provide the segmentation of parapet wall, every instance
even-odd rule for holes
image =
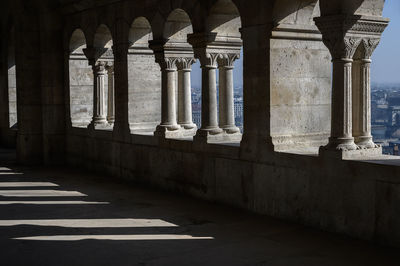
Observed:
[[[112,176],[119,177],[208,200],[235,206],[270,216],[300,223],[329,231],[341,233],[355,237],[395,246],[400,246],[400,184],[399,180],[400,168],[395,160],[384,161],[344,161],[310,155],[301,155],[275,152],[256,163],[240,159],[240,147],[221,145],[195,146],[192,141],[163,140],[150,136],[132,135],[129,144],[113,141],[111,132],[101,131],[89,131],[85,129],[72,129],[67,141],[67,161],[70,166],[85,168],[92,171],[105,172]]]

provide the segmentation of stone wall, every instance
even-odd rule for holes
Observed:
[[[311,34],[297,33],[297,40],[289,39],[290,36],[276,32],[276,35],[271,41],[271,132],[276,150],[284,150],[302,147],[308,147],[312,146],[317,147],[326,144],[330,129],[330,121],[331,69],[330,56],[329,52],[322,42],[319,34]]]
[[[370,57],[388,21],[380,16],[384,1],[354,0],[319,1],[241,0],[204,0],[103,1],[55,0],[31,1],[15,0],[6,2],[11,8],[5,8],[4,13],[11,12],[16,27],[16,70],[18,117],[17,153],[20,164],[61,164],[101,172],[216,202],[222,203],[332,231],[400,247],[399,162],[391,157],[378,156],[379,148],[357,146],[352,135],[352,78],[353,53],[363,44],[363,81],[353,87],[367,100],[369,93],[369,71]],[[101,92],[93,102],[93,77],[88,62],[64,60],[75,29],[81,29],[79,47],[86,47],[85,54],[93,66],[107,47],[107,59],[114,60],[115,90],[115,122],[112,128],[105,120],[100,127],[80,128],[70,126],[71,116],[85,126],[91,118],[92,103],[100,102]],[[182,129],[176,122],[175,76],[178,62],[182,71],[193,57],[199,59],[203,72],[202,116],[206,125],[193,141],[172,138],[167,133]],[[216,121],[217,107],[214,70],[224,64],[227,91],[229,68],[243,44],[244,113],[244,133],[241,143],[234,143]],[[1,136],[8,132],[9,124],[5,115],[8,111],[7,67],[1,66]],[[179,26],[182,21],[191,25],[194,33],[186,37],[178,32],[179,45],[165,38],[165,24],[175,22]],[[277,152],[288,148],[317,146],[327,141],[331,126],[330,143],[320,154],[301,155]],[[161,113],[164,120],[156,136],[132,135],[129,126],[151,129],[160,121]],[[151,39],[150,47],[157,55],[157,65],[154,57],[147,52],[133,56],[130,50],[138,47],[131,41],[140,40],[140,49]],[[369,125],[367,101],[363,101],[354,120]],[[130,36],[131,22],[140,17],[144,18],[136,25],[136,29],[144,29],[145,35]],[[2,33],[12,27],[6,15],[0,18]],[[7,40],[1,40],[2,63],[6,61]],[[176,11],[185,18],[175,21],[167,18]],[[370,138],[368,127],[356,137]],[[333,59],[333,75],[330,73],[330,54]],[[225,139],[211,139],[220,133]],[[320,33],[312,22],[317,15],[317,25]],[[165,76],[161,84],[160,67]],[[104,85],[96,88],[107,90],[107,81]],[[218,34],[210,29],[224,29]],[[362,18],[359,14],[376,16]],[[332,107],[337,108],[329,116]],[[97,78],[103,76],[96,71]],[[330,88],[332,75],[332,97]],[[238,28],[240,19],[240,39]]]
[[[400,187],[397,178],[400,172],[397,161],[394,165],[386,165],[379,161],[342,161],[337,159],[323,158],[311,155],[300,155],[277,152],[253,162],[240,159],[240,149],[234,146],[212,145],[205,147],[197,147],[191,141],[162,140],[149,136],[131,135],[131,142],[116,142],[112,140],[112,132],[92,132],[75,128],[68,136],[67,147],[67,159],[68,165],[103,173],[172,191],[186,194],[210,201],[222,203],[283,219],[292,221],[334,232],[338,232],[360,238],[400,247],[400,196]]]
[[[88,126],[92,119],[93,113],[93,72],[91,66],[88,65],[88,61],[86,59],[72,58],[69,60],[69,64],[70,90],[69,89],[70,97],[70,103],[71,121],[73,126],[82,127]]]
[[[131,130],[138,131],[147,131],[154,132],[156,126],[160,123],[161,115],[161,74],[159,65],[155,61],[152,51],[147,51],[147,53],[137,54],[128,54],[129,86],[129,121]]]

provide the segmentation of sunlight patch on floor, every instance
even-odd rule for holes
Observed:
[[[66,235],[44,236],[38,236],[24,237],[12,238],[15,240],[25,240],[48,241],[69,241],[90,240],[123,240],[121,241],[128,240],[211,240],[215,238],[211,237],[199,237],[188,235],[180,235],[167,234],[163,235]]]
[[[106,204],[111,204],[108,202],[100,202],[80,201],[0,201],[0,205],[22,204],[25,205],[87,205]]]
[[[0,220],[0,227],[7,226],[27,225],[40,226],[55,226],[59,227],[80,228],[112,228],[135,227],[177,227],[177,225],[158,219],[140,219],[124,218],[122,219],[66,219],[32,220]]]
[[[0,187],[2,188],[21,187],[58,187],[59,185],[49,182],[0,182]]]
[[[23,173],[11,172],[0,172],[0,175],[23,175]]]
[[[60,197],[79,196],[88,196],[84,194],[76,191],[68,191],[48,190],[2,190],[4,191],[0,191],[0,196],[9,197]]]

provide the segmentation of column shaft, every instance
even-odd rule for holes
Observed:
[[[101,124],[106,123],[105,106],[104,87],[105,77],[106,71],[105,73],[104,63],[100,62],[93,67],[94,75],[94,86],[93,111],[94,109],[93,116],[93,122],[96,124]]]
[[[108,79],[108,95],[107,114],[107,121],[112,124],[115,120],[115,103],[114,99],[115,95],[114,88],[114,71],[113,66],[109,66],[107,69]]]
[[[171,130],[175,130],[179,128],[178,124],[177,126],[176,111],[176,69],[166,68],[162,70],[162,116],[161,123],[157,131],[161,130],[161,131],[166,129]]]
[[[335,149],[344,150],[352,150],[357,149],[352,136],[352,65],[353,59],[335,59],[333,62],[332,101],[331,135],[330,140],[330,145],[333,145]]]
[[[191,129],[195,127],[192,121],[192,113],[191,90],[191,69],[183,69],[178,71],[178,123],[186,129]]]
[[[371,59],[359,59],[354,62],[353,71],[353,136],[355,137],[355,141],[358,146],[365,148],[374,148],[375,145],[372,139],[371,130],[371,98],[370,75],[370,71]]]
[[[208,66],[202,66],[202,118],[201,116],[202,125],[201,130],[210,131],[215,134],[222,132],[218,126],[217,105],[217,97],[216,92],[217,94],[216,83],[216,67],[206,65]]]
[[[233,67],[229,66],[224,66],[219,68],[219,121],[220,127],[228,133],[238,133],[240,130],[236,127],[235,123],[234,104],[233,71]]]

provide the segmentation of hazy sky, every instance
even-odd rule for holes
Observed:
[[[371,78],[374,83],[400,83],[400,0],[386,0],[383,16],[389,18],[391,20],[382,37],[381,42],[373,55],[372,60],[373,60]],[[235,71],[234,75],[235,79],[234,82],[235,86],[241,86],[243,82],[242,79],[242,58],[235,62]],[[193,87],[201,87],[201,71],[199,61],[193,67],[192,81]]]
[[[380,43],[372,57],[373,62],[372,65],[372,82],[381,83],[400,83],[400,0],[386,0],[383,16],[388,18],[391,20],[383,35]]]

